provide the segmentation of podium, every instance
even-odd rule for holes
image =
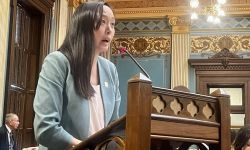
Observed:
[[[179,150],[187,150],[191,145],[195,145],[203,150],[209,149],[210,150],[229,150],[231,145],[230,134],[230,100],[228,95],[224,95],[217,91],[213,96],[208,96],[156,87],[152,87],[152,84],[150,80],[142,74],[138,74],[128,81],[127,108],[127,114],[109,125],[75,147],[74,150],[89,149],[94,149],[104,141],[113,136],[115,132],[123,131],[125,135],[122,140],[126,146],[120,149],[133,150],[141,150],[160,149],[167,149],[169,150],[179,148]]]

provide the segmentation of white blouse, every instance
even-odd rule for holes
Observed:
[[[103,128],[104,128],[104,108],[102,98],[101,96],[100,85],[92,85],[95,91],[95,92],[94,96],[90,98],[89,102],[90,116],[89,134],[89,136],[90,136]]]

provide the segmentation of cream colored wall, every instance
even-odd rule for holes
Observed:
[[[68,0],[61,0],[60,3],[60,12],[59,25],[58,40],[57,44],[58,43],[57,47],[58,49],[61,45],[65,37],[68,23]]]
[[[6,61],[8,42],[8,38],[9,24],[9,20],[10,0],[0,0],[0,28],[1,26],[0,31],[0,124],[1,126],[3,117],[4,99],[4,95],[5,81],[6,65]]]

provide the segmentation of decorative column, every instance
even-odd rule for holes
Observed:
[[[171,88],[173,88],[180,85],[188,87],[188,76],[189,72],[188,67],[188,60],[190,53],[190,36],[189,32],[190,24],[188,17],[180,17],[173,16],[169,17],[169,22],[172,27],[172,33],[171,40],[172,38],[171,44],[172,42],[171,61]]]
[[[71,20],[71,18],[76,8],[77,7],[82,3],[86,1],[84,0],[60,0],[60,5],[59,28],[58,37],[57,48],[59,48],[63,42],[66,35],[67,29]],[[66,16],[68,17],[65,17]]]
[[[66,34],[67,27],[68,17],[64,17],[67,16],[68,16],[68,0],[61,0],[60,3],[60,12],[59,16],[60,14],[59,19],[59,28],[58,30],[59,32],[55,34],[58,34],[58,37],[57,48],[59,48],[63,42]]]

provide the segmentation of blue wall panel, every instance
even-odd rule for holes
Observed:
[[[151,78],[152,84],[153,86],[157,86],[166,88],[170,88],[170,55],[165,55],[163,56],[156,56],[140,58],[136,58],[136,59],[147,72]],[[136,65],[128,56],[123,57],[115,57],[115,56],[110,59],[116,64],[114,65],[116,65],[119,77],[120,85],[120,90],[122,99],[120,107],[120,115],[122,115],[126,113],[127,103],[127,82],[132,76],[138,74],[136,73],[142,72]]]

